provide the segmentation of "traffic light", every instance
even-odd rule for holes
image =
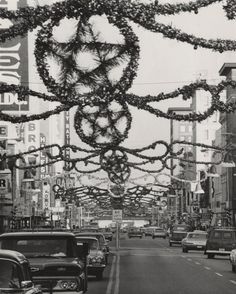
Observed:
[[[226,217],[228,225],[231,225],[231,211],[228,209],[226,209]]]

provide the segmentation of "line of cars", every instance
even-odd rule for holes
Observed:
[[[207,258],[212,259],[217,255],[224,256],[228,256],[232,267],[232,271],[236,273],[236,228],[226,227],[217,227],[211,228],[208,232],[200,230],[191,231],[191,229],[188,225],[184,224],[178,224],[173,226],[169,233],[165,229],[158,227],[152,226],[145,228],[130,228],[128,232],[128,238],[137,237],[142,238],[143,235],[152,237],[152,239],[159,238],[164,238],[169,237],[169,246],[173,246],[174,244],[178,244],[182,246],[183,253],[187,253],[191,250],[203,251]]]
[[[191,250],[199,250],[203,251],[207,258],[212,259],[217,255],[222,256],[228,256],[232,267],[232,271],[236,273],[236,228],[226,227],[216,227],[210,229],[209,232],[201,231],[196,230],[192,232],[187,232],[185,237],[181,240],[182,250],[185,254],[186,253]]]
[[[102,233],[98,232],[79,232],[57,231],[39,230],[37,231],[24,231],[7,233],[0,235],[0,292],[4,291],[11,292],[15,290],[18,293],[35,294],[39,294],[45,291],[50,293],[59,291],[83,293],[87,292],[88,286],[88,275],[95,275],[98,280],[102,279],[104,270],[108,262],[109,248],[107,241]]]

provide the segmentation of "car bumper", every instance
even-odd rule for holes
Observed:
[[[95,275],[100,272],[103,272],[106,266],[107,265],[94,265],[96,266],[92,265],[88,265],[87,268],[88,275]]]
[[[187,244],[189,245],[182,244],[182,247],[187,249],[190,250],[205,250],[205,247],[207,246],[203,245],[197,245],[193,244],[191,245]]]
[[[33,277],[34,286],[35,285],[39,285],[39,286],[42,290],[43,291],[47,291],[51,289],[54,291],[52,292],[60,292],[62,291],[75,292],[83,293],[83,290],[81,289],[83,282],[83,278],[80,277],[80,278],[73,276],[36,276],[38,277]],[[66,289],[60,288],[59,283],[60,285],[60,281],[76,281],[78,285],[78,288],[76,289]]]
[[[182,244],[182,240],[169,240],[169,243],[176,244]]]
[[[212,250],[206,250],[205,253],[208,254],[223,255],[230,255],[231,251],[226,251]]]
[[[152,237],[157,238],[166,238],[166,235],[152,235]]]

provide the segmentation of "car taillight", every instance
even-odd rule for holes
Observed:
[[[75,280],[62,280],[58,282],[58,285],[61,289],[66,290],[77,290],[75,289],[79,288],[79,283]]]

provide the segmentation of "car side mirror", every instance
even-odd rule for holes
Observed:
[[[90,249],[89,244],[85,242],[81,243],[83,242],[78,242],[77,245],[77,255],[80,257],[84,257],[88,255],[89,255]]]
[[[33,286],[33,282],[29,280],[25,280],[27,281],[22,281],[21,283],[21,287],[25,289],[28,288],[32,288]]]

